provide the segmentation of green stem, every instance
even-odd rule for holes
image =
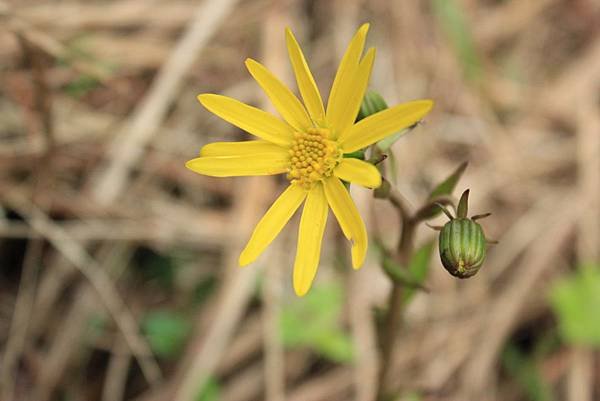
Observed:
[[[403,297],[403,285],[399,282],[393,281],[393,287],[388,299],[388,308],[381,336],[380,349],[381,353],[376,401],[384,401],[387,397],[387,388],[386,383],[393,359],[394,349],[398,328],[402,319]],[[397,209],[402,219],[402,229],[394,258],[398,261],[401,266],[408,266],[413,252],[414,235],[417,221],[412,218],[400,196],[393,192],[389,196],[389,200]]]

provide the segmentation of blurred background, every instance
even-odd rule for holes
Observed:
[[[298,215],[258,261],[246,269],[237,268],[237,258],[253,227],[284,186],[281,177],[210,179],[183,168],[206,142],[249,138],[245,133],[211,115],[196,102],[197,93],[222,93],[268,109],[269,104],[242,64],[248,56],[262,61],[295,89],[284,42],[284,27],[291,26],[302,46],[325,99],[347,42],[363,21],[372,23],[367,44],[378,48],[370,89],[379,91],[390,105],[419,98],[433,98],[437,104],[424,123],[392,146],[387,178],[411,205],[418,206],[433,187],[465,160],[470,164],[454,195],[471,188],[470,213],[494,212],[482,223],[488,237],[499,240],[477,277],[457,281],[443,269],[434,245],[436,233],[422,225],[415,241],[425,251],[426,289],[406,300],[390,380],[401,401],[472,400],[592,401],[600,399],[600,179],[600,2],[594,0],[336,0],[203,0],[48,1],[2,0],[0,10],[0,401],[134,401],[373,400],[378,365],[376,317],[382,313],[390,286],[379,265],[380,254],[372,239],[367,264],[356,273],[347,264],[349,249],[334,219],[330,218],[317,279],[308,297],[298,299],[290,288]],[[391,246],[397,241],[400,223],[394,209],[365,190],[351,188],[371,235]]]

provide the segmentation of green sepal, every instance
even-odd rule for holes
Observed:
[[[400,131],[383,139],[376,143],[376,145],[380,150],[385,152],[386,151],[398,140],[399,140],[401,136],[403,136],[404,132]]]
[[[388,152],[386,153],[388,157],[387,159],[386,159],[389,166],[388,171],[389,177],[391,182],[396,183],[398,182],[398,168],[397,157],[396,157],[394,152]]]
[[[359,121],[371,115],[388,108],[388,105],[380,94],[374,91],[367,91],[364,96],[360,108],[356,121]]]
[[[457,209],[457,218],[467,218],[468,210],[468,205],[469,189],[466,189],[461,196]]]
[[[365,118],[384,110],[389,107],[381,95],[377,92],[370,90],[365,93],[356,121],[359,121]],[[388,151],[391,146],[402,136],[408,131],[414,128],[417,124],[412,126],[399,132],[392,134],[381,140],[374,145],[379,151],[384,152]]]
[[[363,160],[365,160],[365,151],[361,149],[350,153],[347,153],[343,154],[343,158],[353,158]]]
[[[388,136],[376,143],[377,148],[384,152],[388,151],[394,143],[398,141],[399,139],[419,125],[419,122],[418,122],[394,134]]]

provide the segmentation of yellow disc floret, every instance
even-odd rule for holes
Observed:
[[[303,186],[307,190],[312,188],[315,183],[327,177],[331,176],[333,170],[342,158],[342,154],[335,142],[328,139],[329,134],[329,130],[324,128],[310,128],[305,132],[296,132],[294,135],[294,140],[290,149],[290,163],[287,176],[291,183]]]

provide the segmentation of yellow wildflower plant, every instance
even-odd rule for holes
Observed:
[[[200,157],[188,161],[185,166],[196,173],[218,177],[286,174],[289,184],[258,223],[239,258],[239,265],[244,266],[254,262],[279,233],[303,202],[293,277],[293,285],[297,295],[302,296],[310,289],[317,270],[328,212],[331,208],[345,236],[352,244],[351,253],[353,269],[360,268],[366,256],[368,241],[364,223],[343,181],[374,189],[381,185],[381,176],[376,167],[369,163],[355,158],[344,158],[344,154],[362,149],[421,120],[432,108],[433,102],[429,100],[411,101],[382,111],[355,122],[369,79],[375,56],[375,49],[371,47],[361,59],[369,25],[364,23],[356,33],[345,52],[334,79],[326,109],[305,58],[293,34],[288,28],[285,33],[287,48],[303,104],[291,91],[266,68],[255,60],[247,59],[245,64],[250,73],[265,92],[282,119],[231,98],[214,94],[202,94],[197,97],[204,107],[221,118],[258,138],[252,141],[211,143],[201,148]]]

